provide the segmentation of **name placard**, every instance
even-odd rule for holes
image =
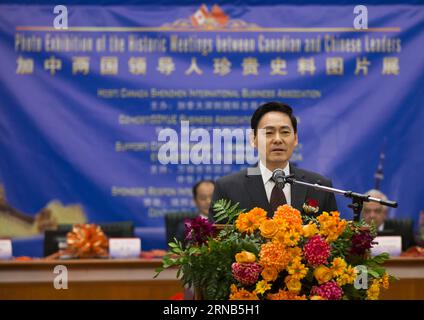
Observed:
[[[0,239],[0,260],[7,260],[12,258],[12,243],[10,239]]]
[[[372,247],[371,252],[373,256],[386,252],[390,254],[390,256],[398,256],[401,254],[402,248],[402,241],[401,236],[379,236],[374,239],[375,242],[378,242],[378,244],[375,244],[373,248]]]
[[[111,258],[138,258],[140,254],[141,248],[141,238],[109,238],[109,254]]]

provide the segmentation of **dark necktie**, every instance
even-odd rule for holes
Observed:
[[[270,199],[270,205],[273,213],[274,212],[275,212],[279,206],[286,204],[287,204],[287,201],[284,192],[275,184],[274,189],[273,187]]]

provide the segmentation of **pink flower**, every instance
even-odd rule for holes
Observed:
[[[317,295],[322,297],[328,300],[339,300],[341,299],[343,295],[343,291],[334,280],[333,280],[319,286],[313,286],[311,290],[311,296]]]
[[[232,264],[232,273],[234,278],[239,282],[244,285],[252,285],[257,282],[259,276],[262,271],[262,267],[257,263],[238,263],[236,262]]]
[[[304,247],[304,255],[308,263],[312,265],[318,265],[327,263],[327,260],[330,254],[330,246],[321,236],[317,235],[310,238]]]

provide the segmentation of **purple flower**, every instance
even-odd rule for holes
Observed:
[[[352,254],[357,255],[362,255],[366,252],[365,251],[371,248],[372,248],[372,242],[373,238],[371,234],[367,231],[359,233],[353,235],[352,240],[352,245],[350,251]]]
[[[184,221],[185,225],[185,240],[189,242],[197,244],[201,244],[206,242],[208,237],[212,237],[215,235],[216,229],[214,225],[206,218],[200,216],[192,219],[187,219]]]

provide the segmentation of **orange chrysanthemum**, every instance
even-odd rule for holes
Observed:
[[[269,242],[262,245],[259,255],[260,259],[259,264],[265,268],[274,268],[279,272],[286,268],[289,262],[291,257],[290,253],[284,245],[276,241],[272,241],[274,242]]]
[[[231,290],[231,294],[230,295],[229,300],[259,300],[259,299],[256,294],[248,291],[242,288],[243,289],[238,289],[236,285],[232,284],[230,290]]]
[[[301,228],[302,226],[302,221],[300,211],[286,204],[278,207],[274,214],[274,218],[275,220],[279,220],[281,219],[285,221],[290,225],[297,226]]]
[[[258,229],[262,222],[266,220],[267,216],[267,215],[266,211],[260,208],[255,207],[253,209],[246,213],[241,213],[238,217],[236,221],[236,228],[241,232],[252,233],[256,230]]]
[[[267,299],[272,300],[306,300],[306,299],[305,295],[300,296],[293,292],[282,290],[280,289],[278,293],[270,294],[266,295]]]

